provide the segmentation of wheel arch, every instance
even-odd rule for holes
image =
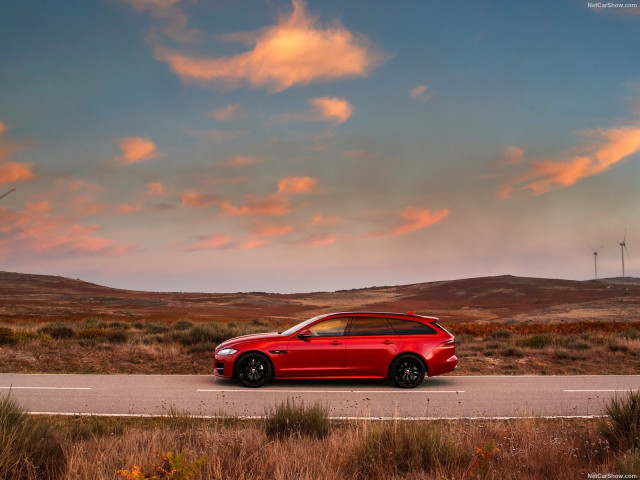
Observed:
[[[275,370],[273,362],[270,356],[259,350],[249,350],[244,352],[236,358],[233,364],[232,373],[232,378],[237,380],[237,366],[239,361],[244,357],[250,354],[258,354],[266,358],[269,363],[271,370],[272,378],[275,378]]]
[[[391,378],[391,368],[395,361],[399,358],[405,356],[411,356],[416,358],[422,362],[424,366],[425,370],[425,378],[429,376],[429,367],[427,362],[425,358],[421,355],[415,352],[409,351],[404,351],[406,352],[401,352],[395,355],[391,360],[387,368],[387,378]]]

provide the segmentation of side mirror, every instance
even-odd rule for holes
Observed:
[[[302,339],[305,339],[311,336],[311,332],[308,330],[302,330],[297,336]]]

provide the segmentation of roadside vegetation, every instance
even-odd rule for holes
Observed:
[[[241,335],[286,329],[296,321],[276,321],[257,318],[252,321],[232,323],[213,322],[199,323],[184,319],[171,323],[136,321],[131,322],[92,320],[76,322],[55,322],[36,324],[0,324],[0,371],[32,373],[132,373],[211,374],[215,346],[226,339]],[[541,324],[475,323],[445,325],[456,335],[457,354],[461,362],[454,375],[485,374],[634,374],[640,371],[640,322],[572,322]]]
[[[587,478],[588,474],[637,474],[640,463],[637,434],[640,423],[640,392],[615,398],[608,406],[609,415],[604,418],[575,420],[526,419],[506,421],[367,421],[331,422],[321,404],[308,405],[287,401],[268,413],[264,419],[242,420],[230,418],[200,419],[174,413],[166,417],[148,418],[30,416],[24,413],[16,403],[5,398],[0,402],[0,477],[4,480],[101,480],[123,478],[139,480],[202,479],[375,479],[512,479]]]

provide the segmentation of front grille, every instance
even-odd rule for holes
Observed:
[[[224,373],[224,363],[217,363],[216,366],[217,373],[220,375],[223,375]]]

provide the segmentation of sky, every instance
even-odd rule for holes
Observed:
[[[640,277],[640,9],[637,5],[564,0],[525,2],[502,1],[274,0],[23,0],[5,5],[0,20],[0,195],[17,188],[0,200],[0,270],[68,276],[120,288],[157,291],[235,292],[240,291],[300,292],[368,287],[506,274],[583,280],[595,278],[593,249],[598,250],[598,277],[622,276],[620,241],[626,240],[625,274]]]

